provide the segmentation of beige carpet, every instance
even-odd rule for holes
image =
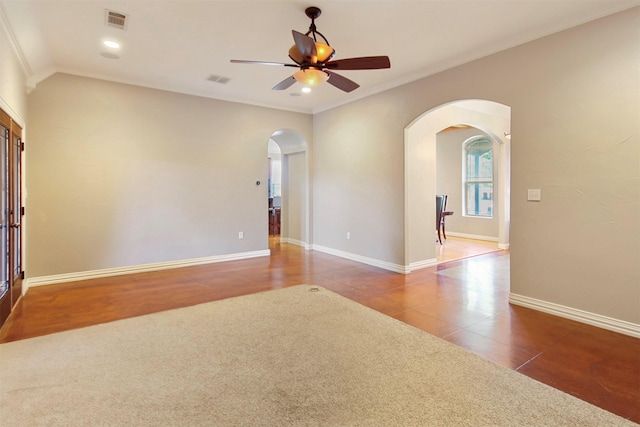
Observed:
[[[157,426],[161,425],[208,426],[612,426],[635,424],[517,373],[484,360],[449,343],[323,289],[304,285],[231,299],[0,345],[0,423],[4,426]]]

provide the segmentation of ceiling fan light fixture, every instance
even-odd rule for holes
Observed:
[[[334,55],[335,51],[332,47],[327,44],[321,43],[316,41],[315,43],[317,55],[317,61],[323,63],[329,60]]]
[[[305,13],[311,20],[309,31],[304,34],[295,30],[291,31],[295,43],[289,50],[289,57],[295,64],[275,62],[240,60],[231,59],[232,63],[260,64],[265,65],[300,68],[295,73],[274,86],[272,90],[280,91],[287,89],[297,82],[301,83],[306,88],[317,86],[325,82],[345,92],[350,92],[360,87],[357,83],[335,72],[345,70],[372,70],[390,68],[389,56],[379,56],[357,57],[333,60],[335,52],[326,37],[316,30],[315,20],[321,15],[321,10],[316,7],[309,7],[305,9]]]
[[[309,68],[305,69],[301,69],[295,72],[293,76],[295,80],[308,87],[313,87],[322,84],[328,80],[329,76],[326,72],[313,68]]]
[[[314,64],[319,63],[317,62],[323,63],[331,59],[335,55],[335,51],[330,45],[319,42],[315,42],[316,52],[316,56],[311,58],[311,63]],[[294,43],[289,50],[289,56],[292,60],[298,64],[302,64],[304,62],[304,58],[300,53],[296,45]]]

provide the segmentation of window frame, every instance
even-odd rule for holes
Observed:
[[[464,217],[484,219],[494,219],[494,197],[493,192],[495,188],[495,153],[494,142],[490,137],[483,135],[476,135],[465,140],[462,145],[462,214]],[[475,214],[469,212],[469,185],[475,185],[479,186],[483,184],[488,184],[491,186],[490,209],[489,213],[479,213]],[[491,178],[470,177],[468,171],[468,163],[470,151],[483,151],[491,153]],[[487,141],[488,149],[483,148],[470,149],[470,145]],[[479,205],[479,199],[476,204]]]

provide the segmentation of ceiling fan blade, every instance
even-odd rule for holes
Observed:
[[[390,68],[390,61],[388,56],[373,56],[369,57],[364,57],[340,59],[335,61],[330,61],[324,66],[329,69],[346,70],[356,70],[381,69]]]
[[[345,77],[335,73],[326,71],[328,75],[329,73],[329,78],[327,82],[336,87],[346,92],[350,92],[358,88],[360,86],[353,81]]]
[[[294,30],[292,30],[293,37],[297,48],[301,56],[306,62],[315,63],[315,60],[312,58],[317,58],[317,54],[316,47],[314,40],[307,36]]]
[[[293,85],[296,81],[296,79],[292,76],[291,76],[279,83],[271,89],[274,90],[284,90],[288,88]]]
[[[276,66],[293,67],[298,67],[298,65],[294,64],[290,64],[275,62],[258,61],[246,60],[230,60],[231,63],[253,64],[264,65]]]

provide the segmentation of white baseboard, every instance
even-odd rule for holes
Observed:
[[[314,244],[312,249],[314,250],[347,259],[391,271],[404,274],[412,272],[410,267],[392,263],[364,256],[343,251]]]
[[[280,240],[281,243],[286,243],[295,245],[303,247],[306,250],[311,250],[312,246],[309,244],[305,242],[296,239],[288,238],[281,237]]]
[[[488,241],[495,242],[499,242],[499,239],[496,237],[471,234],[455,232],[451,231],[445,231],[448,236],[464,238],[478,240]]]
[[[499,243],[499,238],[491,236],[476,235],[472,234],[453,232],[447,232],[448,236],[457,237],[470,239],[494,242],[498,242],[498,249],[505,250],[510,248],[510,243]]]
[[[438,264],[437,258],[431,258],[433,259],[429,259],[416,262],[410,263],[407,273],[409,273],[415,270],[417,270],[435,266]]]
[[[577,309],[549,302],[511,293],[508,301],[513,304],[533,309],[594,326],[634,337],[640,338],[640,325]]]
[[[25,280],[23,294],[31,287],[63,283],[67,282],[85,280],[114,276],[171,269],[214,263],[239,260],[270,255],[270,249],[257,251],[220,255],[198,258],[147,264],[87,271],[54,275],[46,276],[32,277]]]

